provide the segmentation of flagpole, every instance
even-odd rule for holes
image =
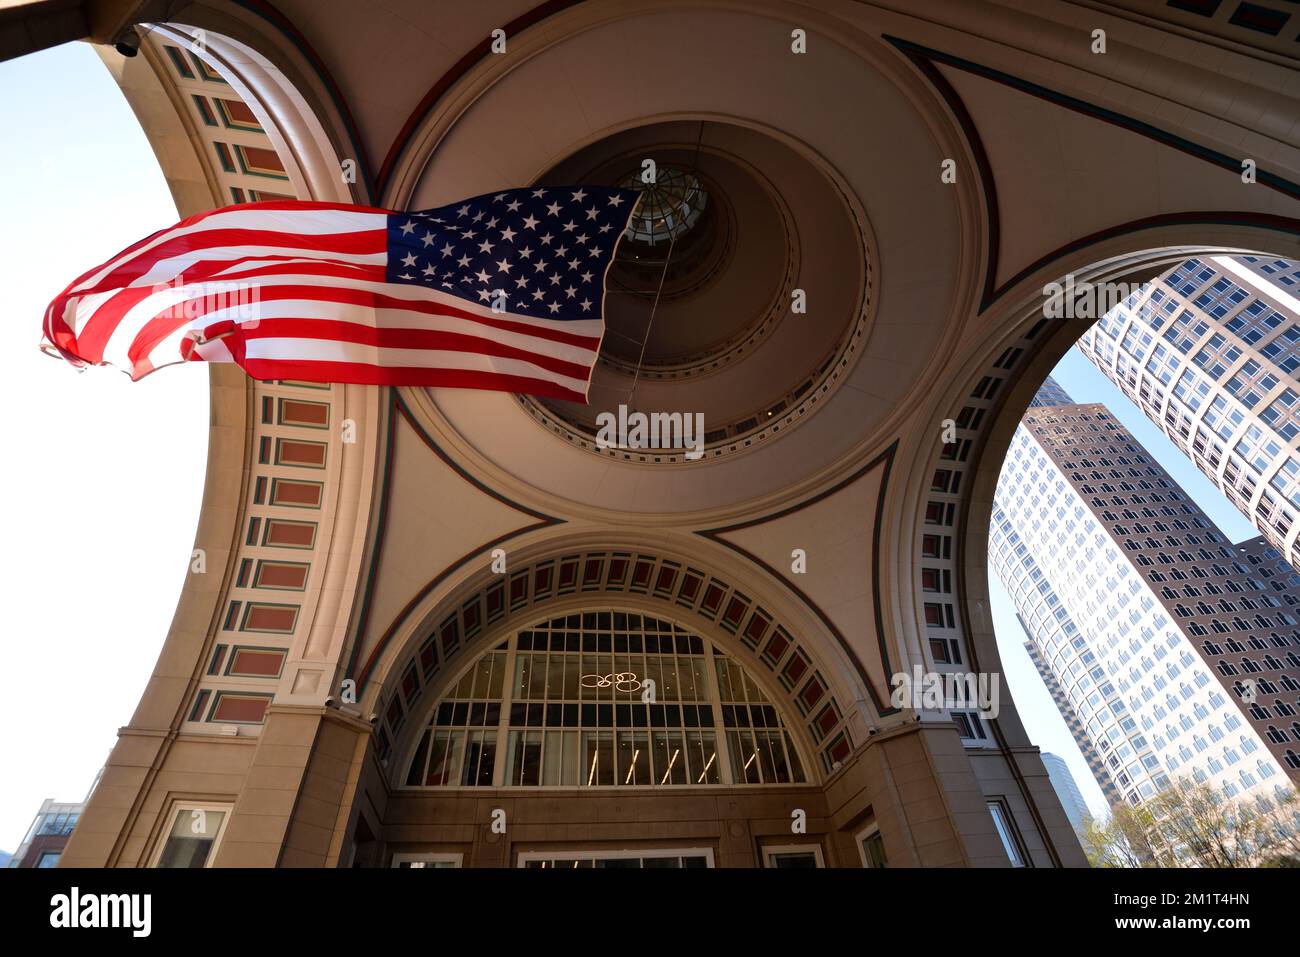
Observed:
[[[675,245],[676,235],[671,235],[669,246],[642,342],[632,385],[629,391],[627,405],[631,409],[649,337],[660,300]],[[697,142],[691,170],[691,176],[698,172],[698,164],[702,140],[704,121],[700,121],[699,131],[697,135]]]

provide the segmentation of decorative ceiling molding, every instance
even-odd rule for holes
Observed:
[[[942,64],[975,76],[987,79],[1050,103],[1137,134],[1234,173],[1241,173],[1241,160],[1135,118],[981,64],[884,33],[883,38],[901,52],[933,86],[947,104],[967,142],[979,175],[986,206],[988,248],[979,311],[983,313],[999,298],[1030,275],[1069,254],[1116,237],[1143,230],[1178,225],[1237,225],[1256,226],[1300,236],[1300,220],[1261,213],[1225,211],[1190,211],[1140,218],[1082,236],[1040,257],[998,286],[996,280],[999,264],[1001,229],[996,180],[984,143],[966,104],[936,64]],[[1257,182],[1291,199],[1300,200],[1300,185],[1263,169],[1257,169]]]

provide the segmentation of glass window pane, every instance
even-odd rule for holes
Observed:
[[[536,731],[521,732],[511,731],[509,735],[509,745],[507,757],[506,784],[514,786],[535,786],[541,783],[542,732]]]
[[[690,748],[691,766],[695,771],[693,784],[718,784],[720,780],[716,749],[716,740],[714,732],[690,732],[687,736]]]
[[[882,868],[887,867],[887,863],[884,850],[883,841],[879,832],[875,831],[862,839],[861,843],[865,866],[876,868]]]
[[[507,657],[505,653],[499,652],[492,655],[492,670],[487,695],[488,700],[499,700],[502,695]]]
[[[735,782],[753,784],[804,781],[807,777],[781,720],[779,705],[740,707],[743,716],[730,733],[731,765],[724,776],[716,749],[716,725],[724,716],[714,697],[714,670],[723,701],[754,704],[767,700],[740,664],[727,658],[688,630],[656,619],[614,611],[587,611],[535,625],[488,654],[468,669],[452,692],[434,706],[404,779],[406,786],[607,786],[648,787]],[[639,699],[647,681],[655,681],[656,705],[647,708]],[[503,777],[494,783],[496,755],[503,748]],[[505,673],[513,654],[513,671]]]
[[[161,868],[201,868],[205,866],[215,840],[226,814],[224,810],[182,808],[177,811],[173,824],[157,866]]]
[[[618,783],[626,785],[644,785],[652,783],[650,760],[649,735],[644,732],[619,731],[618,735],[619,739],[618,755]]]
[[[532,666],[529,672],[526,695],[529,700],[544,700],[546,696],[547,666],[548,654],[537,654],[532,656]]]
[[[999,802],[994,801],[987,803],[998,833],[1014,868],[1025,866],[1023,858],[1019,850],[1018,844],[1013,835],[1010,824],[1006,817],[1005,811]]]
[[[491,786],[494,769],[497,741],[497,731],[480,731],[470,731],[467,740],[464,766],[461,784],[473,786]]]

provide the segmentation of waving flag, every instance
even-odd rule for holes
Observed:
[[[307,202],[268,202],[228,207],[190,217],[137,243],[74,281],[45,312],[43,347],[77,366],[111,364],[137,380],[158,368],[182,361],[235,361],[253,378],[489,389],[584,401],[604,330],[605,277],[639,195],[633,190],[603,187],[544,187],[488,194],[436,209],[406,213],[349,205]]]

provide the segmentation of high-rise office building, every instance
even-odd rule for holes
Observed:
[[[1269,258],[1216,256],[1186,261],[1127,298],[1079,340],[1080,351],[1123,390],[1225,494],[1292,565],[1300,566],[1300,452],[1295,441],[1300,434],[1300,299],[1300,262]]]
[[[1041,756],[1052,784],[1072,825],[1077,832],[1082,832],[1085,821],[1092,815],[1065,761],[1058,755],[1044,751]]]
[[[1230,795],[1269,795],[1300,777],[1300,619],[1295,608],[1300,596],[1277,552],[1260,539],[1233,546],[1103,405],[1075,404],[1052,382],[1015,432],[995,496],[989,558],[1015,602],[1033,658],[1108,797],[1139,803],[1180,777],[1212,782]]]
[[[1036,408],[1048,406],[1072,404],[1073,400],[1052,376],[1048,376],[1030,402],[1030,408]]]
[[[1120,799],[1120,792],[1108,767],[1095,747],[1082,720],[1058,678],[1044,658],[1037,643],[1031,640],[1024,643],[1025,648],[1048,690],[1108,803],[1113,803]]]

